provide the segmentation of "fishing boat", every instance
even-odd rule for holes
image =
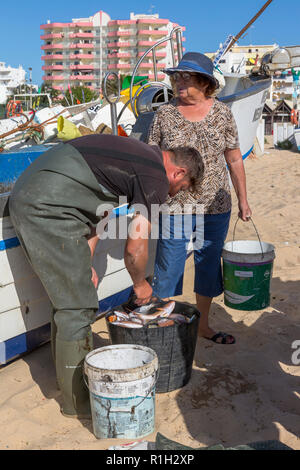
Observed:
[[[4,364],[50,340],[50,320],[52,307],[45,290],[26,259],[9,217],[8,204],[9,192],[14,182],[27,166],[55,143],[51,139],[39,145],[22,148],[22,142],[13,142],[13,146],[0,154],[0,261],[1,265],[0,280],[0,364]],[[96,110],[93,120],[91,114],[99,104],[85,105],[84,109],[78,105],[78,113],[73,109],[62,110],[68,112],[74,123],[84,120],[86,125],[96,124],[106,119],[108,114],[112,129],[116,133],[122,118],[124,125],[129,124],[127,131],[129,138],[145,140],[151,120],[157,107],[169,101],[173,96],[170,84],[156,81],[147,83],[136,88],[134,79],[138,72],[138,68],[144,57],[156,48],[152,46],[137,63],[132,78],[127,100],[120,102],[120,93],[112,100],[109,96],[107,105]],[[246,76],[233,74],[224,76],[225,84],[217,97],[230,107],[236,120],[240,138],[240,142],[243,158],[247,157],[252,151],[258,125],[271,82],[270,78],[264,75]],[[100,281],[98,287],[99,313],[107,311],[128,300],[132,292],[132,281],[125,267],[123,257],[125,240],[114,240],[108,239],[99,241],[93,260]],[[128,221],[132,215],[126,206],[115,209],[113,215],[117,223],[124,222],[124,217]],[[179,61],[182,55],[181,33],[176,27],[164,41],[172,41],[176,38]],[[156,244],[155,240],[150,240],[149,261],[147,268],[147,276],[152,276]],[[53,117],[47,122],[53,123]],[[153,55],[155,64],[155,51]]]
[[[300,128],[295,128],[294,131],[294,136],[296,144],[297,147],[299,152],[300,152]]]

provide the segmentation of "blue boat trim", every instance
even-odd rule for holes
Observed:
[[[33,350],[42,345],[50,341],[51,335],[51,327],[50,322],[40,327],[9,339],[3,342],[0,341],[0,365],[4,365],[23,354]],[[130,287],[118,293],[104,299],[99,302],[99,310],[102,312],[116,307],[128,300],[132,293],[132,287]]]
[[[242,156],[243,160],[247,158],[253,150],[254,146],[254,144],[247,153],[246,153]]]
[[[13,237],[15,238],[12,238],[0,241],[0,251],[4,251],[7,249],[14,248],[20,245],[19,239],[17,237]]]

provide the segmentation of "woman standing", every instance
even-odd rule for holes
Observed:
[[[226,344],[234,344],[235,338],[227,333],[217,332],[210,328],[208,318],[212,299],[223,292],[221,265],[221,253],[228,230],[231,211],[231,198],[229,180],[226,167],[227,162],[232,182],[238,199],[239,217],[246,222],[252,214],[247,201],[245,173],[240,149],[237,128],[231,110],[224,104],[212,97],[219,85],[213,74],[213,65],[211,60],[201,53],[190,52],[185,54],[176,68],[170,68],[164,71],[170,76],[176,96],[169,104],[161,106],[156,113],[149,133],[148,144],[170,149],[177,146],[187,146],[196,148],[202,157],[201,163],[204,167],[204,177],[194,193],[181,192],[174,198],[168,200],[172,213],[168,229],[171,236],[164,238],[162,222],[160,226],[160,237],[158,241],[153,284],[153,294],[163,298],[181,295],[188,240],[186,229],[179,238],[178,229],[182,216],[184,205],[189,204],[193,207],[189,222],[194,232],[198,233],[198,242],[194,247],[195,277],[194,290],[196,294],[197,307],[201,314],[199,329],[199,335],[217,343]],[[197,214],[202,207],[203,217]],[[202,236],[199,244],[199,232]]]

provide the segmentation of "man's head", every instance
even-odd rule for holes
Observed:
[[[196,149],[187,147],[179,147],[167,150],[162,150],[163,156],[164,164],[169,182],[169,195],[173,196],[181,190],[188,190],[186,189],[194,190],[197,183],[199,183],[204,171],[203,162],[200,154]]]

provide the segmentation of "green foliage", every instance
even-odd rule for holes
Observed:
[[[40,88],[40,93],[46,93],[50,95],[51,100],[53,103],[61,101],[59,99],[59,95],[62,93],[58,90],[54,89],[48,85],[44,83],[43,83]],[[47,97],[44,96],[40,98],[39,104],[39,108],[41,108],[49,106],[49,102],[47,98]]]
[[[6,106],[4,104],[0,104],[0,119],[4,119],[6,114]]]
[[[64,106],[68,106],[79,104],[78,101],[81,103],[87,103],[99,99],[99,95],[96,91],[89,89],[91,88],[78,86],[76,87],[71,87],[71,90],[73,98],[73,104],[72,102],[72,98],[68,89],[65,93],[63,93],[65,97],[59,102]]]
[[[293,145],[291,141],[287,139],[281,142],[277,142],[277,146],[281,149],[284,150],[288,150],[292,149]]]

